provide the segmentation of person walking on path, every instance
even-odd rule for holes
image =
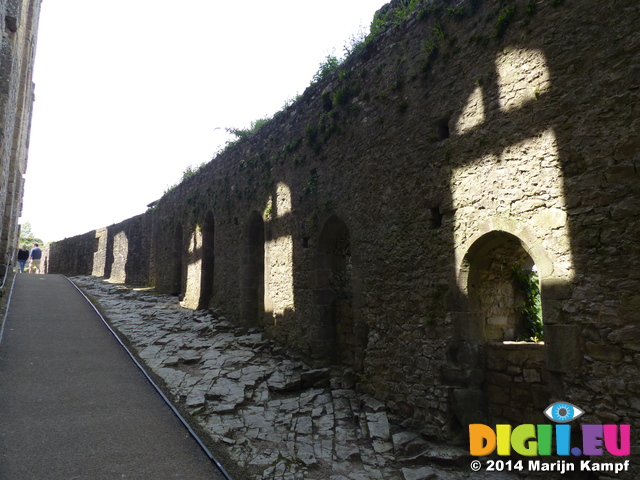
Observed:
[[[34,272],[38,274],[40,273],[40,266],[41,262],[42,252],[37,243],[35,243],[33,248],[31,249],[29,258],[31,261],[29,270],[30,274]]]
[[[19,265],[20,273],[24,273],[26,263],[28,260],[30,256],[30,252],[27,248],[26,244],[23,244],[19,250],[18,251],[18,255],[17,259]]]
[[[122,479],[155,480],[159,479],[228,480],[214,464],[113,335],[92,306],[67,279],[59,275],[16,275],[0,348],[0,480]]]

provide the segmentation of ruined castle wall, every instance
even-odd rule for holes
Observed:
[[[147,213],[132,218],[108,228],[108,254],[106,260],[105,273],[112,281],[125,282],[136,285],[148,285],[150,281],[150,263],[151,241],[150,237],[151,227],[151,217]]]
[[[0,213],[2,217],[0,224],[0,263],[3,272],[7,256],[18,249],[19,228],[17,223],[21,213],[24,184],[23,176],[26,171],[29,136],[34,95],[34,87],[32,77],[35,55],[37,29],[40,9],[40,0],[8,0],[0,2],[0,32],[2,36],[2,43],[0,47]]]
[[[143,214],[113,225],[47,245],[43,253],[43,257],[47,273],[58,273],[68,275],[92,275],[107,278],[115,282],[126,282],[131,284],[146,285],[151,282],[150,260],[151,242],[150,236],[151,228],[151,215]]]
[[[96,232],[92,231],[87,233],[47,245],[43,250],[43,262],[45,265],[47,273],[62,273],[68,275],[89,275],[96,274],[100,276],[104,275],[104,269],[94,268],[94,258],[99,240],[96,237]]]
[[[188,306],[216,305],[245,325],[259,326],[298,353],[321,362],[340,361],[354,369],[359,388],[386,402],[389,408],[413,420],[427,435],[456,439],[472,421],[542,421],[541,404],[562,398],[586,410],[585,421],[640,424],[637,405],[640,342],[635,332],[640,288],[640,206],[638,202],[640,43],[637,1],[620,1],[614,6],[593,0],[575,2],[501,2],[473,2],[477,10],[439,9],[425,11],[383,34],[347,62],[335,76],[307,90],[302,98],[249,138],[233,146],[162,198],[151,214],[150,279],[160,291],[182,294]],[[535,265],[541,282],[545,344],[506,343],[517,319],[506,313],[515,290],[500,273],[517,262]]]

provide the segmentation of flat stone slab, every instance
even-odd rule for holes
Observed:
[[[261,472],[246,476],[248,480],[370,480],[375,478],[389,480],[452,480],[474,478],[468,476],[468,450],[426,443],[418,433],[404,430],[397,425],[384,403],[368,395],[359,395],[355,389],[355,375],[351,369],[314,369],[292,357],[257,331],[248,331],[237,327],[216,309],[196,312],[181,308],[174,297],[136,292],[122,285],[114,286],[94,277],[74,277],[74,281],[99,302],[112,325],[127,338],[150,368],[164,380],[172,394],[198,416],[192,417],[213,439],[225,447],[231,459],[240,465],[255,467]],[[504,479],[517,479],[515,475]]]
[[[436,471],[430,467],[422,467],[418,468],[403,468],[402,471],[405,480],[430,480],[438,478]]]

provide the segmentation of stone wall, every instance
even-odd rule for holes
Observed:
[[[493,343],[488,345],[487,358],[487,370],[485,386],[489,407],[489,415],[495,422],[516,425],[530,423],[534,424],[547,423],[542,413],[549,404],[549,394],[547,373],[544,354],[545,345],[532,343],[511,343],[501,344]]]
[[[183,295],[185,304],[194,308],[215,305],[244,325],[260,327],[296,352],[319,363],[341,362],[353,370],[360,390],[373,395],[427,436],[463,441],[466,423],[541,419],[541,405],[557,400],[570,401],[586,411],[584,422],[628,423],[639,429],[640,339],[636,330],[640,300],[640,217],[638,166],[640,158],[640,4],[631,0],[610,3],[594,0],[541,2],[488,0],[429,4],[400,25],[388,29],[346,62],[336,74],[312,88],[253,135],[231,147],[163,197],[134,229],[151,247],[135,251],[149,256],[146,280],[160,291]],[[519,299],[502,272],[521,262],[536,267],[540,278],[545,344],[503,343],[517,337],[517,318],[508,313]],[[52,271],[65,271],[64,246],[95,242],[95,234],[64,240],[51,254]]]
[[[2,44],[0,48],[0,214],[2,218],[0,222],[0,275],[4,274],[8,259],[18,249],[19,229],[18,220],[21,214],[24,183],[23,176],[26,172],[29,137],[34,96],[34,86],[32,82],[32,75],[35,56],[36,39],[41,0],[0,0],[0,32],[2,36]]]
[[[151,240],[149,234],[151,230],[151,217],[147,214],[143,214],[114,225],[47,245],[43,252],[43,262],[48,273],[61,273],[69,275],[92,275],[107,278],[115,282],[126,282],[133,284],[146,285],[152,281],[152,272],[150,268],[151,250]]]

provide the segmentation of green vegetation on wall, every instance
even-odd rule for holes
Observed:
[[[386,102],[391,100],[396,103],[386,105],[387,112],[391,108],[401,115],[411,108],[406,98],[396,95],[408,81],[414,81],[421,72],[423,81],[427,81],[437,58],[445,61],[462,48],[451,34],[451,22],[476,13],[481,0],[468,0],[453,7],[447,7],[445,2],[430,0],[396,0],[382,7],[375,15],[367,33],[362,30],[350,37],[344,46],[344,59],[330,53],[321,63],[311,82],[312,86],[333,76],[333,80],[321,95],[323,111],[317,120],[307,124],[305,132],[301,132],[294,138],[284,139],[284,146],[275,153],[261,154],[259,158],[250,155],[239,162],[239,169],[247,169],[249,187],[236,189],[236,196],[251,195],[253,190],[265,180],[271,185],[270,169],[276,162],[283,163],[289,157],[295,167],[304,164],[307,158],[305,152],[300,152],[300,147],[304,145],[315,155],[320,155],[323,146],[333,135],[342,133],[344,125],[360,113],[363,103],[373,99]],[[363,50],[375,39],[388,30],[403,23],[410,18],[423,22],[428,21],[429,35],[421,46],[422,55],[416,56],[409,52],[406,45],[394,44],[393,47],[400,50],[395,62],[386,62],[375,67],[375,73],[389,78],[387,88],[380,88],[375,95],[363,90],[367,72],[363,69],[357,72],[344,66],[344,62],[352,55]],[[484,34],[474,36],[474,42],[485,45],[491,41],[499,41],[516,18],[517,10],[515,0],[501,0],[486,18],[486,28]],[[227,132],[232,134],[237,138],[228,142],[221,152],[256,133],[271,120],[272,115],[251,122],[249,128],[225,128]],[[538,5],[535,0],[530,0],[524,10],[524,27],[537,12]],[[190,167],[183,175],[182,182],[194,174],[197,170]],[[271,143],[280,143],[273,132],[269,139]],[[289,100],[282,110],[288,109],[295,100]],[[560,5],[563,0],[554,0],[554,6]],[[381,116],[377,121],[382,124],[385,117]],[[257,166],[265,167],[258,171]]]
[[[519,304],[515,306],[516,311],[521,315],[525,323],[525,331],[524,340],[538,342],[544,339],[542,312],[540,289],[538,276],[536,271],[525,271],[520,264],[512,267],[512,272],[519,292],[524,296],[525,300]]]

